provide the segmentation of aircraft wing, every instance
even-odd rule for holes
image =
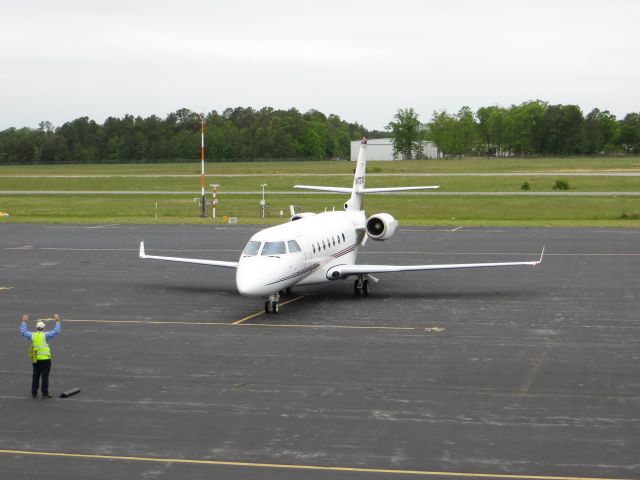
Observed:
[[[197,264],[230,268],[238,268],[238,262],[196,259],[176,257],[156,256],[150,255],[146,255],[143,240],[140,244],[139,257],[142,259],[150,259],[177,262]]]
[[[330,268],[327,272],[327,277],[335,279],[340,278],[344,278],[353,275],[398,272],[433,270],[498,267],[523,266],[538,266],[542,261],[544,253],[544,246],[541,255],[539,259],[535,261],[521,262],[480,263],[454,264],[412,265],[340,265]]]

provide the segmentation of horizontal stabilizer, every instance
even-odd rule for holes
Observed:
[[[395,192],[417,190],[438,189],[440,186],[410,186],[408,187],[394,187],[372,188],[365,188],[360,191],[363,193],[376,193]]]
[[[139,253],[139,257],[143,259],[148,259],[168,261],[185,263],[198,264],[212,266],[216,266],[230,268],[238,268],[238,262],[221,261],[213,260],[196,259],[177,257],[156,256],[150,255],[146,255],[143,241],[141,241],[140,246]]]
[[[357,194],[372,193],[376,193],[395,192],[417,190],[437,189],[440,186],[412,186],[408,187],[392,187],[370,188],[361,188],[357,189]],[[341,187],[319,186],[299,185],[295,185],[294,188],[340,193],[352,193],[352,188]]]
[[[305,189],[311,190],[324,191],[338,193],[351,193],[352,188],[320,186],[299,185],[295,185],[294,188]]]

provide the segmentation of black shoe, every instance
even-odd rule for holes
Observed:
[[[32,397],[30,398],[35,399],[37,398],[37,394],[32,394]]]
[[[43,394],[42,397],[44,399],[48,399],[52,398],[52,395],[48,394]]]

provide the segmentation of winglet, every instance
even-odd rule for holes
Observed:
[[[146,257],[144,245],[144,241],[141,241],[140,244],[139,254],[139,258],[144,258]]]

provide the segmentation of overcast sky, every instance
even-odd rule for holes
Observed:
[[[361,124],[370,129],[383,129],[399,108],[414,107],[425,123],[435,110],[457,111],[463,104],[476,108],[496,104],[506,107],[533,99],[580,106],[585,114],[593,108],[607,109],[619,117],[640,110],[640,0],[513,0],[371,1],[161,0],[91,1],[85,0],[3,1],[0,11],[0,129],[36,125],[45,119],[57,126],[83,115],[102,123],[108,116],[167,114],[182,107],[205,112],[238,106],[313,109]]]

